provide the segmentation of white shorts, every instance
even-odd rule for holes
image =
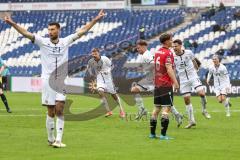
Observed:
[[[226,86],[222,86],[224,87],[214,87],[214,89],[216,96],[217,97],[221,95],[223,95],[227,96],[228,92],[229,94],[228,89],[230,87]]]
[[[180,83],[180,93],[184,96],[186,96],[192,93],[192,89],[196,90],[197,92],[201,90],[203,90],[203,86],[200,80],[198,79],[194,79],[190,80],[188,82]]]
[[[111,75],[107,74],[109,75],[102,75],[98,77],[97,78],[97,90],[102,90],[107,93],[114,94],[116,94],[117,93],[115,87],[115,86],[112,79]]]
[[[51,88],[49,84],[49,79],[46,79],[42,78],[42,105],[55,105],[56,103],[56,101],[64,101],[66,100],[66,96],[63,94],[62,93],[58,93]]]

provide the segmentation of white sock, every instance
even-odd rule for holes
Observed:
[[[195,124],[195,120],[193,112],[193,108],[192,104],[188,104],[190,105],[186,105],[186,109],[188,114],[188,117],[190,122],[194,122]]]
[[[202,112],[206,112],[206,107],[207,101],[206,96],[201,96],[201,100],[202,108]]]
[[[230,111],[229,102],[227,98],[223,103],[226,109],[226,113],[229,113]]]
[[[121,101],[118,95],[115,96],[117,96],[117,100],[116,101],[118,104],[120,108],[120,111],[124,112],[123,105],[122,107]]]
[[[135,97],[136,106],[138,107],[138,111],[140,112],[145,109],[144,105],[143,100],[140,94],[135,94],[134,98]]]
[[[171,108],[171,111],[175,117],[179,115],[179,113],[175,107],[174,104]]]
[[[103,105],[109,113],[110,110],[106,97],[102,97],[101,100],[102,105]]]
[[[47,114],[46,121],[46,127],[48,136],[48,140],[51,142],[54,142],[55,140],[54,133],[54,129],[55,123],[54,122],[54,118],[53,118],[48,115]]]
[[[64,116],[57,116],[56,126],[57,134],[56,141],[61,142],[62,140],[64,125]]]

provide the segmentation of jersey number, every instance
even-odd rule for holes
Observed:
[[[156,65],[156,71],[160,71],[160,57],[159,55],[156,59],[156,63],[155,61]]]

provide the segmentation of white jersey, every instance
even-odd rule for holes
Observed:
[[[223,64],[220,64],[219,67],[215,67],[214,65],[212,66],[210,66],[208,76],[208,81],[213,74],[214,82],[214,87],[217,88],[221,88],[230,87],[230,81],[227,69],[226,68]]]
[[[88,65],[89,70],[90,68],[90,72],[94,71],[92,72],[95,72],[90,74],[96,74],[97,78],[97,81],[101,81],[107,79],[105,78],[109,79],[109,77],[111,77],[112,64],[111,60],[107,57],[105,56],[101,56],[100,60],[99,61],[95,61],[93,58],[89,60]]]
[[[138,56],[137,61],[137,63],[145,64],[149,64],[154,62],[154,55],[148,50],[146,50],[143,54]]]
[[[182,55],[178,55],[174,54],[174,62],[176,67],[177,73],[179,77],[180,81],[180,83],[184,83],[194,79],[199,79],[197,72],[192,61],[194,58],[194,56],[191,50],[183,50],[183,51]]]
[[[154,54],[152,53],[148,50],[147,50],[141,55],[139,55],[136,61],[137,64],[142,66],[143,70],[145,73],[145,77],[139,81],[137,83],[138,87],[139,85],[140,87],[139,89],[142,91],[153,91],[154,88],[153,83],[153,77],[154,72],[152,72],[154,68]]]
[[[95,61],[93,58],[89,60],[88,65],[88,71],[89,71],[91,75],[96,75],[97,87],[98,90],[103,89],[104,89],[104,92],[107,92],[112,94],[116,94],[115,86],[114,86],[111,72],[112,68],[112,64],[110,59],[109,58],[105,56],[101,56],[101,59],[99,61]]]
[[[42,67],[42,78],[49,78],[51,74],[56,68],[60,66],[64,63],[68,61],[68,51],[70,44],[72,44],[78,37],[78,35],[77,34],[73,34],[63,38],[59,38],[59,42],[56,44],[52,43],[50,40],[50,38],[45,38],[38,35],[34,35],[35,38],[33,43],[37,44],[40,48],[41,61]]]

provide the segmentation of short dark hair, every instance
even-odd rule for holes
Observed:
[[[159,39],[162,44],[166,41],[171,39],[172,35],[173,34],[167,33],[163,33],[160,37]]]
[[[178,43],[176,44],[182,45],[184,43],[179,39],[177,39],[172,42],[174,43]]]
[[[94,48],[90,51],[93,52],[100,52],[99,48]]]
[[[142,39],[138,40],[136,44],[142,46],[148,46],[148,43],[144,40],[140,40]]]
[[[53,25],[57,27],[59,29],[60,28],[60,24],[57,22],[51,22],[47,25],[49,26],[53,26]]]

